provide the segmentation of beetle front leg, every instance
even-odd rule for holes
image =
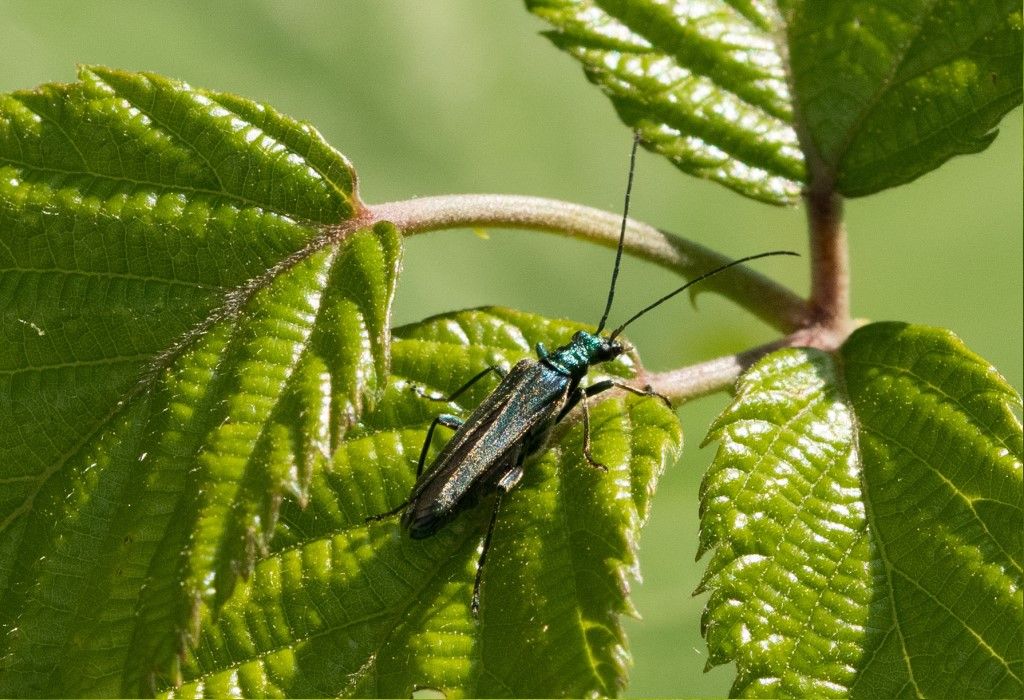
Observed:
[[[608,467],[594,459],[591,452],[590,417],[587,399],[597,395],[612,388],[619,388],[641,396],[652,396],[660,398],[668,407],[672,408],[670,401],[665,397],[649,388],[643,389],[638,389],[629,385],[611,380],[602,380],[584,389],[580,389],[574,397],[567,403],[566,408],[562,410],[562,415],[566,414],[578,403],[582,404],[584,430],[583,447],[584,456],[589,464],[604,471],[608,471]]]
[[[614,386],[639,396],[657,397],[664,402],[668,408],[672,409],[673,407],[670,400],[665,396],[655,391],[650,386],[640,389],[623,383],[613,382],[609,382]]]
[[[598,461],[592,456],[591,449],[590,418],[586,392],[581,389],[581,395],[580,402],[582,407],[584,432],[583,441],[583,453],[589,465],[602,471],[607,472],[609,467]]]
[[[600,381],[593,384],[583,390],[587,398],[591,397],[613,388],[621,389],[640,396],[645,396],[660,398],[669,408],[673,408],[669,399],[663,395],[655,391],[649,386],[643,389],[639,389],[630,385],[609,379]],[[574,401],[569,409],[576,404]],[[563,414],[567,412],[563,410]]]
[[[585,391],[587,397],[590,397],[612,388],[618,388],[640,396],[656,397],[662,400],[669,408],[673,408],[671,403],[667,397],[655,391],[649,386],[642,389],[637,388],[630,385],[612,380],[603,380],[588,387]]]

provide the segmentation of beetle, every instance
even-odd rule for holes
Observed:
[[[583,455],[592,467],[608,470],[592,457],[590,442],[590,422],[587,400],[614,387],[671,402],[649,388],[641,389],[609,379],[584,387],[582,383],[592,366],[614,360],[629,349],[617,338],[630,323],[698,282],[744,262],[775,255],[797,255],[790,251],[772,251],[745,257],[705,272],[639,311],[607,335],[602,335],[613,301],[622,253],[639,136],[636,136],[632,148],[621,229],[606,307],[595,332],[577,331],[568,342],[549,352],[541,342],[536,345],[537,360],[522,359],[506,372],[496,365],[486,367],[448,397],[432,397],[421,392],[420,396],[449,403],[493,371],[501,377],[500,383],[464,420],[450,413],[440,414],[431,421],[418,461],[416,482],[409,497],[395,508],[366,520],[379,520],[402,512],[401,525],[414,540],[430,537],[489,492],[495,494],[494,505],[478,562],[471,603],[472,615],[478,615],[482,575],[503,496],[520,482],[526,459],[542,450],[553,428],[579,404],[584,422]],[[423,470],[436,426],[443,425],[456,431],[434,460],[431,469]]]

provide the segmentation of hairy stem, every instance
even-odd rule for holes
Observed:
[[[811,264],[811,295],[808,301],[754,270],[741,266],[708,280],[707,288],[728,298],[788,335],[777,341],[687,367],[659,373],[641,372],[634,381],[637,387],[649,387],[676,404],[728,388],[745,369],[771,351],[785,347],[807,346],[831,351],[840,346],[855,325],[850,317],[848,252],[840,198],[828,187],[807,193]],[[613,249],[617,244],[621,219],[619,215],[568,202],[537,197],[487,194],[438,196],[363,206],[357,218],[330,230],[311,246],[319,247],[341,239],[350,232],[383,221],[390,221],[406,236],[442,229],[485,226],[541,230],[594,242]],[[632,219],[627,221],[624,250],[690,278],[727,263],[730,259],[701,245]]]
[[[484,194],[438,196],[365,206],[365,221],[390,221],[407,236],[442,229],[485,226],[535,229],[587,240],[609,247],[616,247],[622,216],[581,205],[538,197]],[[809,319],[807,303],[793,292],[750,268],[739,266],[734,269],[710,279],[705,288],[727,297],[779,330],[789,332],[807,325]],[[689,278],[729,262],[730,258],[691,241],[631,219],[626,226],[625,250],[631,254],[653,262]]]
[[[832,334],[816,327],[799,330],[781,339],[738,353],[724,356],[700,363],[664,372],[641,372],[632,383],[641,388],[649,388],[666,398],[674,405],[731,388],[740,374],[762,357],[778,349],[789,347],[808,347],[831,348],[835,340]]]
[[[850,322],[849,264],[846,233],[842,220],[842,199],[828,188],[822,192],[812,191],[807,195],[807,205],[810,240],[811,272],[811,292],[809,302],[813,322],[838,331],[846,331]]]
[[[636,380],[637,386],[647,386],[676,404],[731,387],[740,374],[765,354],[784,347],[812,347],[832,351],[841,346],[856,324],[850,317],[849,282],[849,264],[846,234],[842,221],[842,201],[830,188],[823,188],[820,192],[812,191],[807,195],[811,266],[811,294],[805,319],[799,329],[784,338],[737,354],[720,357],[701,363],[661,373],[642,373]]]

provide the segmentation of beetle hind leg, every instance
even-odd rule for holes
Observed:
[[[397,514],[409,505],[409,500],[406,500],[396,507],[383,513],[369,516],[365,518],[364,523],[377,522],[388,518]]]
[[[493,534],[503,496],[517,484],[523,475],[523,469],[520,462],[500,478],[496,483],[496,494],[495,503],[478,561],[471,602],[471,611],[474,618],[478,617],[479,611],[484,567],[490,548]]]

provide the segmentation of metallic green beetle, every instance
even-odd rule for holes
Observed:
[[[601,335],[610,311],[621,260],[638,139],[633,143],[621,229],[611,283],[604,313],[595,333],[577,331],[567,343],[550,352],[541,344],[537,344],[537,360],[522,359],[506,373],[495,365],[485,369],[448,397],[429,397],[441,401],[451,401],[492,371],[502,376],[500,383],[464,421],[453,414],[440,414],[431,423],[418,461],[417,480],[409,497],[398,507],[369,519],[378,520],[404,511],[400,522],[414,540],[429,537],[485,495],[497,494],[478,564],[471,605],[474,616],[478,614],[482,574],[503,496],[522,479],[524,460],[542,450],[552,429],[580,404],[584,422],[583,454],[591,465],[606,470],[591,456],[588,399],[613,387],[669,401],[649,389],[640,389],[607,379],[583,388],[581,384],[592,366],[613,360],[629,349],[617,339],[625,327],[649,311],[702,280],[743,262],[774,255],[797,255],[789,251],[771,251],[736,260],[702,274],[641,310],[606,336]],[[429,471],[423,469],[433,433],[439,423],[456,431],[435,459]]]

